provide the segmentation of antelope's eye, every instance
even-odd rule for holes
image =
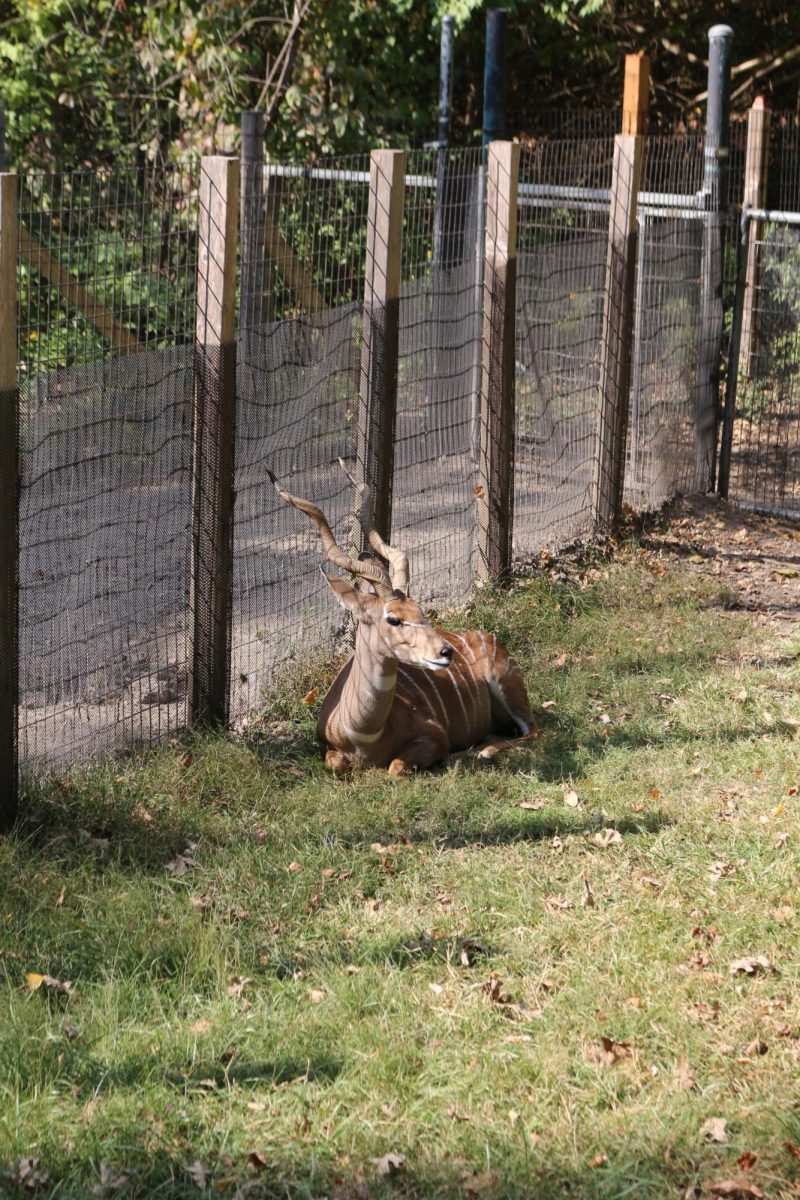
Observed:
[[[390,625],[394,626],[398,626],[402,625],[402,620],[395,616],[391,615],[387,615],[386,620]]]

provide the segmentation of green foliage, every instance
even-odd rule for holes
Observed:
[[[235,145],[241,111],[266,104],[265,78],[287,38],[292,8],[263,0],[166,0],[0,0],[0,95],[7,109],[10,158],[14,166],[72,167],[142,153],[155,159]],[[302,27],[287,88],[268,136],[269,152],[299,162],[326,155],[362,152],[382,144],[417,145],[434,135],[438,82],[438,42],[442,14],[452,12],[457,23],[453,135],[456,142],[471,143],[480,132],[486,0],[313,0]],[[629,0],[614,6],[599,0],[509,0],[507,93],[509,134],[535,134],[546,110],[556,107],[615,108],[620,102],[624,53],[640,49],[651,54],[656,107],[681,112],[696,110],[703,90],[706,31],[719,15],[709,0],[694,6],[685,1]],[[785,7],[772,0],[762,0],[735,13],[737,53],[770,67],[753,78],[753,87],[771,89],[773,106],[793,104],[797,68],[770,64],[785,42]]]

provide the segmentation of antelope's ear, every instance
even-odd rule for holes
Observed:
[[[321,572],[339,603],[346,608],[359,620],[368,619],[370,607],[367,594],[359,592],[345,580],[338,576],[330,575],[321,568]]]

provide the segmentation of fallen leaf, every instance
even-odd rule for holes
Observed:
[[[736,1160],[736,1164],[741,1170],[748,1171],[755,1165],[758,1160],[758,1156],[754,1153],[746,1149]]]
[[[710,1023],[717,1020],[719,1013],[719,1003],[715,1002],[710,1005],[702,1002],[687,1006],[684,1010],[687,1015],[691,1017],[699,1023]]]
[[[708,1139],[716,1142],[723,1143],[727,1141],[727,1134],[726,1132],[727,1120],[719,1117],[713,1117],[707,1119],[700,1128],[700,1134]]]
[[[212,1028],[212,1022],[206,1018],[201,1018],[189,1027],[189,1032],[202,1036]]]
[[[62,1025],[62,1031],[65,1037],[70,1041],[74,1041],[80,1037],[80,1030],[73,1026],[68,1021],[64,1021]]]
[[[539,798],[534,801],[523,801],[518,804],[518,807],[524,810],[535,811],[540,809],[545,806],[549,801],[545,798]]]
[[[232,997],[240,996],[246,986],[253,983],[253,979],[249,977],[234,977],[227,990],[227,994]]]
[[[457,1111],[453,1104],[446,1109],[446,1115],[455,1121],[464,1122],[468,1122],[472,1119],[469,1116],[461,1114]]]
[[[25,1191],[33,1192],[47,1184],[50,1175],[47,1171],[39,1169],[39,1159],[31,1157],[23,1156],[18,1159],[9,1163],[9,1173],[12,1184],[16,1187],[24,1187]]]
[[[584,876],[583,881],[583,892],[581,900],[582,907],[594,907],[595,903],[594,893],[588,880]]]
[[[796,568],[789,568],[779,567],[774,569],[773,574],[783,578],[797,578],[800,573]]]
[[[476,1172],[461,1177],[461,1183],[467,1195],[480,1197],[495,1190],[500,1180],[500,1175],[498,1171],[491,1169],[480,1173]]]
[[[404,1170],[406,1162],[405,1156],[401,1154],[391,1152],[381,1157],[372,1160],[381,1176],[392,1176]]]
[[[735,874],[736,869],[734,865],[724,860],[714,861],[709,869],[709,874],[716,880]]]
[[[772,918],[779,924],[787,924],[794,920],[795,916],[795,910],[789,906],[782,906],[772,911]]]
[[[782,1143],[783,1148],[791,1155],[800,1160],[800,1147],[787,1140]]]
[[[633,1053],[631,1044],[618,1042],[614,1039],[607,1036],[601,1036],[601,1047],[594,1046],[591,1051],[591,1056],[603,1066],[612,1066],[624,1058],[631,1058]]]
[[[596,832],[593,838],[594,844],[603,849],[607,848],[613,845],[622,844],[623,838],[617,829],[607,828],[603,830]]]
[[[604,1152],[599,1152],[592,1157],[590,1161],[590,1166],[593,1168],[598,1168],[607,1165],[608,1161],[608,1155]]]
[[[701,564],[705,561],[703,556],[697,554],[693,554],[688,556],[686,561],[693,564]]]
[[[43,988],[52,990],[67,995],[71,994],[73,990],[73,986],[71,981],[61,981],[47,974],[41,974],[34,972],[26,972],[25,977],[25,981],[26,985],[30,991],[37,991]]]
[[[574,790],[570,789],[564,793],[564,802],[567,807],[576,808],[580,805],[580,800],[578,795]]]
[[[91,1191],[93,1195],[104,1197],[125,1187],[133,1176],[133,1172],[126,1170],[116,1174],[105,1163],[101,1163],[99,1170],[100,1177],[98,1182],[92,1186]]]
[[[768,1053],[769,1048],[767,1043],[760,1038],[757,1037],[746,1046],[743,1052],[746,1057],[753,1057],[762,1056]]]
[[[291,873],[295,873],[303,868],[298,861],[293,861],[286,867],[287,871]]]
[[[65,887],[62,887],[59,894],[54,906],[55,908],[59,908],[63,905],[65,897]]]
[[[302,703],[307,706],[312,706],[316,701],[318,694],[318,688],[314,686],[303,698]]]
[[[443,986],[434,982],[429,983],[429,988],[434,994],[438,995],[442,994],[444,990]]]
[[[265,1155],[257,1151],[253,1151],[248,1155],[247,1162],[258,1171],[264,1170],[266,1168],[268,1161]]]
[[[756,1200],[763,1200],[764,1194],[762,1190],[748,1180],[733,1178],[715,1182],[707,1182],[703,1184],[704,1190],[716,1196],[728,1196],[736,1198],[743,1198],[752,1197]]]
[[[554,708],[556,705],[556,700],[545,700],[547,701],[542,701],[540,707],[545,710]]]
[[[206,1186],[208,1177],[208,1169],[205,1164],[198,1160],[186,1168],[187,1173],[200,1190],[204,1190]]]
[[[765,974],[773,972],[775,969],[774,964],[766,956],[761,955],[750,957],[744,957],[736,960],[731,963],[729,968],[730,974],[745,974],[750,976],[763,973]]]
[[[309,990],[309,998],[312,1004],[318,1004],[323,1002],[327,997],[327,993],[321,989],[312,989]]]

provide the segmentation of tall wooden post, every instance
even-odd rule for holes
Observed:
[[[387,541],[391,533],[391,508],[396,416],[402,233],[404,197],[405,152],[379,149],[371,153],[361,371],[361,398],[358,423],[357,472],[371,489],[372,520],[376,529]]]
[[[486,183],[486,224],[484,264],[482,359],[479,435],[479,481],[477,489],[477,551],[476,574],[479,579],[501,582],[510,570],[512,551],[513,499],[513,460],[515,405],[515,336],[517,203],[520,144],[496,141],[489,144]]]
[[[648,108],[649,60],[645,55],[626,55],[622,134],[615,136],[601,350],[598,436],[593,488],[593,512],[597,529],[613,530],[620,520],[624,480],[630,376],[630,351],[633,338],[633,304],[637,210]]]
[[[233,536],[233,468],[236,358],[235,347],[235,305],[237,226],[239,206],[239,159],[214,156],[202,158],[199,201],[197,314],[196,319],[196,369],[193,460],[194,476],[194,521],[192,599],[194,626],[193,654],[192,717],[196,723],[221,724],[227,718],[230,632],[230,601]]]
[[[17,807],[18,607],[18,503],[19,455],[17,387],[17,263],[18,241],[18,178],[12,174],[0,174],[0,829],[8,828],[15,818]]]
[[[694,439],[695,454],[694,491],[703,492],[713,487],[716,453],[716,438],[719,413],[720,379],[724,318],[723,303],[725,211],[728,203],[730,68],[733,32],[728,25],[716,25],[709,30],[708,86],[703,189],[707,213],[703,227],[700,329],[698,352],[698,368]]]
[[[771,113],[767,108],[763,96],[757,96],[748,114],[747,137],[743,204],[745,208],[763,209],[766,205],[768,168],[768,160]],[[757,321],[758,295],[763,275],[763,256],[760,243],[761,233],[761,222],[755,221],[751,227],[746,260],[740,353],[745,375],[751,374],[750,359],[757,351]]]
[[[262,112],[244,111],[241,115],[241,190],[240,240],[241,244],[240,329],[252,330],[264,321],[265,255],[265,227],[266,205],[264,167],[264,117]]]

